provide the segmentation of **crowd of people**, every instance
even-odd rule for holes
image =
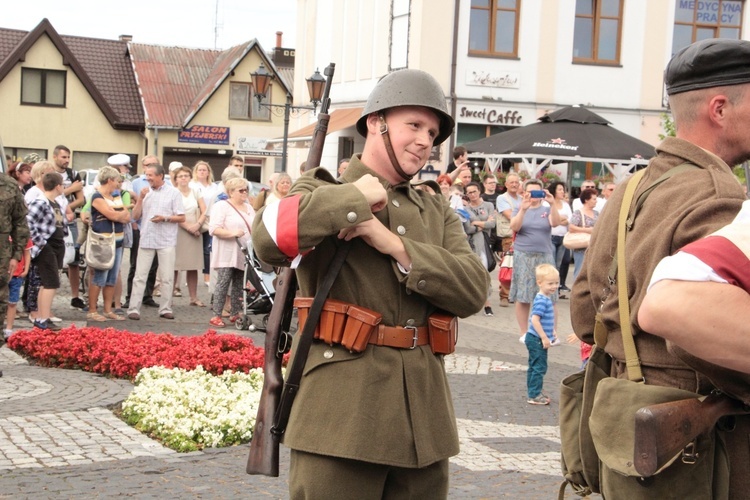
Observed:
[[[174,161],[166,169],[154,155],[147,155],[141,160],[142,174],[132,179],[129,155],[113,154],[98,171],[94,190],[85,197],[80,176],[69,166],[71,150],[61,145],[55,148],[52,161],[33,155],[9,164],[9,176],[15,180],[11,194],[20,198],[23,209],[23,224],[30,233],[17,235],[23,247],[15,260],[15,267],[5,288],[9,293],[3,337],[11,335],[18,318],[26,318],[37,328],[59,331],[61,320],[52,311],[53,299],[61,284],[61,274],[67,276],[70,283],[71,307],[84,311],[89,322],[140,320],[142,306],[155,307],[162,319],[173,319],[172,298],[183,296],[178,284],[185,279],[190,306],[207,307],[198,297],[198,281],[210,286],[213,274],[213,315],[206,318],[213,327],[226,327],[225,317],[233,324],[242,310],[243,274],[245,263],[239,244],[249,245],[250,230],[255,214],[252,202],[260,202],[260,207],[277,202],[288,193],[292,183],[288,174],[273,174],[269,190],[263,190],[257,200],[252,199],[251,184],[243,178],[244,162],[240,156],[232,157],[219,182],[214,182],[211,166],[202,160],[190,167]],[[105,262],[89,262],[85,255],[87,240],[95,236],[114,241],[113,258]],[[130,274],[122,277],[124,249],[130,250]],[[85,286],[81,287],[80,268],[87,269]],[[15,244],[12,240],[7,250],[15,249]],[[88,292],[84,301],[82,289]]]

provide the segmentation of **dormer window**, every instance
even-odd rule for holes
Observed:
[[[49,70],[32,68],[22,68],[21,91],[21,105],[32,105],[64,107],[66,103],[66,71]]]

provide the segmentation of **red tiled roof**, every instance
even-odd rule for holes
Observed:
[[[133,67],[137,77],[148,126],[180,128],[182,124],[184,116],[199,90],[205,85],[220,51],[158,46],[130,43],[130,51]]]
[[[141,129],[148,127],[183,128],[251,50],[258,49],[268,70],[281,76],[281,83],[290,93],[293,80],[293,69],[278,69],[254,39],[225,51],[148,45],[122,41],[59,35],[46,18],[30,32],[0,28],[0,81],[18,64],[24,61],[26,53],[41,36],[48,36],[63,56],[63,60],[82,82],[115,129]]]
[[[143,115],[135,80],[127,53],[127,42],[59,35],[48,21],[46,18],[30,32],[0,28],[0,79],[4,78],[17,64],[24,61],[26,53],[41,36],[48,36],[62,55],[64,64],[68,65],[84,85],[114,128],[127,129],[143,129]]]

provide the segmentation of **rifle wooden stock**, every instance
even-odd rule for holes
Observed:
[[[281,373],[282,356],[291,348],[292,337],[289,333],[293,312],[293,303],[297,289],[296,272],[290,268],[283,268],[278,277],[274,302],[268,321],[264,346],[264,380],[261,397],[251,442],[246,470],[247,474],[256,474],[279,477],[279,444],[285,428],[293,397],[286,402],[282,429],[274,425],[279,411],[284,383]],[[307,160],[307,165],[319,166],[321,159],[329,121],[330,91],[335,65],[331,62],[324,72],[327,78],[318,119]]]
[[[296,292],[296,273],[290,268],[283,268],[278,278],[274,305],[269,317],[264,345],[264,381],[246,468],[247,474],[258,474],[279,477],[279,445],[280,435],[274,433],[272,426],[274,415],[279,404],[283,385],[281,370],[282,357],[287,347],[285,343],[290,341],[287,335],[291,324],[293,302]]]
[[[655,474],[693,441],[697,437],[712,430],[719,418],[730,415],[747,414],[749,409],[739,401],[720,394],[712,394],[702,399],[694,398],[652,405],[639,409],[635,416],[635,437],[634,466],[636,471],[644,477],[649,477]]]

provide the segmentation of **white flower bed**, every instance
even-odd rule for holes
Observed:
[[[263,382],[263,369],[253,369],[248,373],[226,372],[219,376],[212,375],[199,366],[195,370],[171,369],[160,367],[143,368],[137,375],[134,389],[122,405],[122,417],[139,430],[161,440],[167,446],[178,451],[192,451],[207,447],[229,446],[249,441],[252,435]]]

